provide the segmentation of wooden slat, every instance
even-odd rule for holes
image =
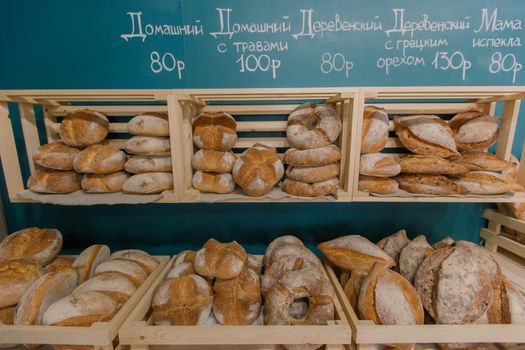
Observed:
[[[170,119],[169,127],[172,162],[172,168],[174,187],[174,193],[178,201],[182,200],[183,196],[186,189],[184,183],[184,170],[185,166],[184,161],[185,157],[183,153],[185,148],[183,144],[188,142],[188,140],[184,139],[184,135],[182,130],[184,123],[184,113],[181,104],[176,95],[168,95],[168,108]]]
[[[37,126],[36,122],[35,111],[33,105],[20,103],[19,105],[19,109],[21,125],[23,132],[27,158],[27,159],[31,174],[35,171],[35,165],[33,161],[32,156],[35,150],[40,146],[39,135]]]
[[[56,117],[52,116],[49,114],[50,108],[44,106],[42,109],[46,134],[47,143],[50,143],[55,141],[60,140],[59,131],[60,130],[54,131],[53,130],[54,124],[56,124]]]
[[[238,138],[234,148],[247,148],[252,146],[257,143],[260,143],[272,147],[281,148],[286,147],[290,147],[290,144],[286,137],[268,137],[266,138]]]
[[[522,257],[525,257],[525,246],[513,240],[509,239],[497,234],[489,229],[482,228],[481,231],[480,236],[488,241],[488,242],[493,243],[499,247],[501,247],[513,253]]]
[[[520,100],[525,99],[525,93],[519,93],[515,94],[508,94],[490,97],[488,98],[483,98],[477,101],[479,103],[496,102],[514,100]]]
[[[213,113],[218,112],[226,112],[233,115],[260,115],[283,114],[290,114],[293,110],[299,106],[299,104],[268,104],[266,105],[207,105],[202,108],[202,112],[209,112]]]
[[[483,213],[483,217],[488,220],[493,221],[500,224],[517,231],[525,233],[525,222],[505,215],[495,210],[491,209],[486,209]]]
[[[124,105],[120,106],[98,105],[76,105],[74,106],[62,106],[54,108],[49,108],[49,114],[53,116],[63,116],[67,113],[83,109],[87,109],[96,111],[104,114],[108,116],[131,116],[138,115],[143,113],[152,112],[163,112],[167,113],[167,105]]]
[[[520,100],[513,100],[509,101],[506,101],[504,107],[501,120],[501,125],[500,127],[496,150],[496,155],[501,158],[506,160],[510,160],[510,156],[512,151],[512,147],[519,113]]]
[[[350,179],[350,185],[349,192],[354,196],[358,190],[358,186],[360,162],[362,131],[363,124],[364,102],[364,97],[363,93],[358,93],[352,101],[351,130],[351,136],[349,142],[349,152],[351,152],[346,170],[349,174]]]
[[[475,103],[380,103],[374,104],[371,100],[366,104],[384,108],[389,114],[453,114],[467,111],[475,109],[479,106]]]
[[[241,122],[237,122],[237,132],[281,132],[286,130],[287,125],[287,121],[243,121]]]
[[[525,270],[523,265],[520,265],[499,253],[492,253],[491,251],[490,255],[491,254],[500,266],[503,273],[509,280],[523,292],[525,289]]]
[[[374,196],[362,191],[357,191],[352,199],[355,202],[403,202],[426,203],[443,203],[447,202],[452,203],[511,203],[516,202],[525,203],[525,195],[516,192],[513,197],[497,196],[475,197],[464,196],[462,197],[432,196],[424,197],[426,196],[402,197],[392,197]]]
[[[524,166],[520,166],[518,167],[517,182],[523,186],[525,186],[525,165]],[[520,164],[525,164],[525,142],[524,142],[522,146],[522,152],[520,160]]]

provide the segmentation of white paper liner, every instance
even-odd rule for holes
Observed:
[[[101,193],[103,194],[86,193],[82,191],[78,191],[68,194],[48,194],[36,193],[26,189],[25,191],[17,194],[18,197],[29,199],[42,203],[48,204],[67,205],[65,206],[82,205],[84,206],[106,204],[106,205],[125,204],[143,204],[155,202],[163,197],[163,194],[151,194],[143,195],[127,194],[119,192],[117,193]]]
[[[274,187],[269,193],[263,196],[257,197],[249,196],[243,193],[242,188],[241,190],[238,186],[235,191],[231,193],[227,194],[203,193],[198,194],[197,202],[203,202],[210,203],[230,201],[245,200],[251,200],[255,202],[260,199],[265,199],[278,200],[286,198],[290,198],[299,199],[306,202],[309,201],[336,201],[336,197],[332,195],[313,197],[295,196],[285,193],[282,189],[278,187]]]
[[[514,197],[515,192],[507,192],[502,194],[492,195],[487,195],[465,194],[443,195],[438,195],[422,194],[412,193],[399,189],[396,193],[392,194],[382,194],[374,193],[370,192],[370,195],[377,197],[400,197],[404,198],[415,197],[440,197],[463,198],[502,198],[502,197],[506,198],[510,198]]]

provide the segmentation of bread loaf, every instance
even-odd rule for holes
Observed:
[[[399,261],[399,256],[401,251],[406,245],[410,243],[405,230],[399,230],[399,231],[389,236],[384,238],[377,243],[377,246],[382,249],[391,257],[397,262]]]
[[[277,184],[284,174],[284,167],[275,150],[271,148],[261,145],[255,145],[245,151],[236,161],[233,168],[233,177],[235,181],[243,190],[247,194],[251,196],[262,196],[268,193]]]
[[[402,174],[395,178],[400,188],[410,193],[436,195],[452,195],[465,193],[465,189],[457,181],[453,181],[443,176],[439,175],[415,174]]]
[[[152,304],[153,312],[151,318],[153,323],[157,325],[203,325],[208,319],[211,311],[213,298],[211,288],[205,279],[197,275],[190,275],[167,280],[162,283],[154,295]]]
[[[361,144],[361,154],[372,153],[376,153],[381,151],[385,147],[388,140],[389,128],[389,122],[388,115],[384,109],[372,106],[366,106],[364,109]]]
[[[500,174],[492,172],[474,171],[468,173],[455,176],[454,181],[457,185],[465,189],[467,193],[483,195],[501,194],[506,192],[523,191],[525,190],[521,185],[511,179],[505,177]]]
[[[126,172],[121,171],[116,173],[108,174],[86,174],[82,177],[81,186],[84,192],[91,193],[109,193],[120,192],[125,182],[128,180],[129,176]]]
[[[28,227],[28,228],[20,230],[11,234],[0,243],[0,259],[22,259],[36,262],[42,266],[46,266],[57,256],[61,249],[63,240],[60,231],[48,228]]]
[[[100,292],[110,297],[120,304],[124,304],[135,292],[137,287],[127,278],[118,273],[110,272],[106,272],[93,277],[79,285],[73,292],[73,294],[79,294],[90,291]]]
[[[358,306],[357,304],[360,290],[364,280],[368,274],[368,272],[357,270],[351,272],[348,280],[343,284],[345,296],[347,297],[350,304],[354,310],[357,310]]]
[[[43,168],[35,171],[28,180],[27,186],[31,191],[39,193],[69,193],[77,191],[81,189],[81,176],[72,171],[62,171]]]
[[[101,263],[96,267],[95,272],[95,276],[105,273],[109,272],[113,272],[121,275],[127,278],[137,287],[141,285],[147,278],[147,274],[145,270],[137,263],[130,260],[117,259],[113,260],[109,260]]]
[[[212,113],[203,112],[196,117],[193,123],[193,141],[196,146],[201,149],[210,150],[223,151],[223,152],[231,150],[237,141],[236,124],[235,119],[230,114],[222,112]]]
[[[209,239],[196,254],[195,259],[195,269],[199,275],[207,277],[214,277],[222,279],[229,279],[237,277],[242,271],[245,265],[247,258],[245,250],[236,242],[222,243],[214,239]]]
[[[109,122],[106,116],[101,113],[89,110],[80,110],[78,111],[71,112],[64,116],[60,126],[60,136],[63,142],[67,145],[77,147],[83,147],[99,143],[105,139],[108,133],[109,127]]]
[[[432,253],[433,249],[428,243],[425,236],[419,235],[402,248],[399,257],[399,261],[398,265],[400,274],[406,278],[409,282],[413,283],[414,276],[418,267],[425,258]]]
[[[76,259],[76,256],[58,256],[49,264],[44,268],[45,273],[53,272],[59,270],[67,269],[69,268],[73,268],[73,264]]]
[[[35,164],[51,169],[62,170],[73,170],[73,160],[79,152],[77,149],[66,145],[61,142],[54,142],[52,143],[43,145],[34,151],[32,157]]]
[[[170,143],[170,139],[166,137],[144,136],[134,136],[126,141],[125,151],[130,154],[136,155],[159,156],[169,156],[171,153]]]
[[[124,184],[122,188],[122,192],[126,193],[135,194],[154,194],[173,189],[173,177],[171,173],[155,172],[147,173],[137,174],[130,177]]]
[[[302,150],[292,147],[286,150],[284,154],[283,161],[286,164],[293,166],[320,166],[337,162],[341,159],[341,152],[339,148],[335,145],[329,145],[327,146],[318,148]]]
[[[251,254],[247,254],[247,261],[246,263],[247,267],[253,270],[260,276],[261,272],[263,264],[263,257],[261,256]]]
[[[398,183],[394,180],[389,178],[385,178],[359,175],[358,189],[361,191],[376,193],[381,194],[395,194],[398,190]]]
[[[25,260],[0,260],[0,308],[3,308],[15,305],[18,303],[24,294],[29,288],[44,272],[40,266],[36,262],[32,262]]]
[[[159,172],[172,172],[172,158],[168,156],[130,156],[125,164],[125,170],[130,173],[136,173]]]
[[[129,260],[133,261],[137,263],[145,270],[147,274],[150,274],[159,264],[157,260],[153,257],[144,251],[136,249],[130,249],[124,250],[117,251],[112,254],[110,258],[111,260],[120,259]]]
[[[362,236],[356,235],[349,235],[321,243],[317,246],[331,263],[340,268],[347,270],[369,270],[376,261],[383,266],[388,267],[392,267],[396,265],[395,260],[390,257],[386,252]]]
[[[197,170],[212,172],[225,173],[230,173],[237,158],[232,152],[225,152],[210,150],[199,150],[193,155],[191,163],[193,168]]]
[[[302,241],[297,237],[292,235],[284,235],[276,238],[269,243],[266,249],[266,251],[263,260],[264,264],[268,264],[267,263],[271,258],[275,250],[282,245],[294,245],[302,247],[304,247],[304,245]]]
[[[435,156],[443,158],[448,158],[457,155],[458,153],[454,139],[452,135],[452,131],[446,123],[437,116],[429,115],[415,115],[417,116],[399,117],[394,119],[397,135],[404,146],[412,152],[420,155],[431,156]]]
[[[458,157],[454,159],[455,162],[464,166],[469,170],[477,171],[481,170],[498,172],[500,171],[511,170],[516,168],[516,163],[504,160],[495,155],[494,154],[482,151],[473,151],[469,152],[464,152]]]
[[[274,284],[278,282],[287,272],[292,271],[303,270],[315,268],[319,267],[317,263],[312,262],[312,260],[295,255],[285,255],[280,257],[272,263],[266,269],[261,281],[261,292],[263,296],[267,294]]]
[[[72,266],[78,270],[79,276],[79,283],[82,283],[87,280],[93,277],[96,267],[103,262],[108,260],[110,255],[110,248],[106,245],[96,244],[87,248],[81,252],[74,262]]]
[[[409,173],[432,174],[436,175],[443,174],[458,174],[465,173],[469,170],[464,166],[445,159],[433,156],[427,156],[410,155],[400,159],[401,173]]]
[[[79,153],[75,158],[73,164],[74,170],[79,173],[84,173],[107,174],[117,172],[123,170],[126,160],[126,156],[124,152],[112,146],[99,144],[96,144],[88,147]]]
[[[253,323],[258,317],[261,310],[261,290],[260,277],[256,272],[249,268],[245,267],[239,276],[231,279],[216,279],[213,286],[213,290],[214,294],[212,310],[215,317],[219,324],[226,325],[247,325]]]
[[[291,180],[292,179],[285,179],[282,186],[282,190],[290,195],[296,196],[309,197],[323,196],[332,194],[336,193],[340,186],[340,182],[339,178],[335,177],[325,181],[314,183],[309,183]]]
[[[457,146],[460,151],[467,151],[482,150],[487,148],[494,144],[498,136],[498,123],[495,118],[478,111],[470,111],[468,112],[458,113],[449,121],[449,125],[452,130]]]
[[[16,310],[16,306],[8,306],[10,307],[0,308],[0,325],[13,325],[15,310]]]
[[[173,266],[180,264],[184,262],[189,262],[193,263],[195,260],[196,253],[195,251],[185,250],[176,255],[176,258],[174,259]]]
[[[194,174],[192,180],[192,186],[202,192],[207,192],[223,194],[230,193],[234,191],[235,187],[235,183],[231,174],[227,173],[222,173],[206,172],[198,170]]]
[[[280,260],[283,257],[297,258],[301,258],[302,260],[307,261],[312,265],[316,266],[320,266],[320,262],[316,255],[311,251],[305,247],[291,244],[284,244],[282,245],[278,245],[272,252],[265,261],[265,270],[269,270],[273,264]]]
[[[111,320],[113,316],[118,310],[120,304],[108,296],[98,292],[92,291],[87,291],[69,295],[57,301],[48,308],[44,313],[42,319],[44,325],[61,326],[75,326],[88,327],[97,322],[105,322]]]
[[[441,248],[453,246],[455,243],[455,241],[449,236],[445,236],[443,239],[437,242],[433,245],[432,244],[432,248],[436,250]]]
[[[183,262],[173,266],[171,270],[167,273],[166,279],[178,278],[179,277],[191,275],[196,274],[195,267],[194,269],[194,264],[191,262]]]
[[[379,153],[374,153],[370,154],[365,154],[361,155],[360,165],[360,169],[359,171],[360,175],[374,176],[379,177],[390,177],[398,175],[400,173],[401,169],[399,164],[391,155]]]
[[[335,177],[339,176],[339,164],[335,163],[325,165],[317,166],[309,166],[303,167],[289,166],[286,172],[287,178],[291,180],[307,183],[314,183],[323,182],[331,179]]]
[[[127,127],[128,132],[133,135],[150,136],[169,136],[169,128],[168,115],[165,113],[153,112],[149,112],[144,114],[140,115],[134,117],[128,122]]]

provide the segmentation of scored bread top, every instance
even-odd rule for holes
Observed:
[[[147,277],[147,272],[140,266],[142,265],[130,260],[117,259],[113,260],[108,260],[98,265],[95,270],[95,275],[97,275],[108,272],[113,272],[121,274],[130,280],[134,285],[138,287],[145,281]]]
[[[149,274],[158,266],[158,261],[153,257],[146,252],[141,250],[135,249],[124,250],[118,251],[113,253],[110,258],[111,260],[120,259],[129,260],[133,261],[137,263]]]
[[[209,239],[196,254],[195,259],[195,269],[199,275],[207,277],[215,277],[225,279],[233,278],[239,275],[242,271],[246,263],[247,257],[245,250],[235,241],[228,243],[222,243],[214,239]]]
[[[32,227],[28,227],[19,231],[12,233],[0,243],[0,259],[22,259],[36,262],[43,266],[45,266],[53,260],[58,254],[62,246],[63,239],[61,233],[56,229]]]
[[[110,255],[110,248],[106,245],[96,244],[87,248],[78,255],[72,266],[78,270],[79,276],[79,282],[81,283],[87,280],[92,277],[97,266],[104,261],[108,260]]]
[[[380,152],[385,146],[388,140],[389,126],[389,122],[388,115],[384,109],[373,106],[366,106],[364,109],[361,145],[361,154]]]

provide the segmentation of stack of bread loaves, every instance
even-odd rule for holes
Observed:
[[[339,148],[334,144],[339,136],[342,126],[340,118],[335,109],[330,105],[307,103],[298,107],[289,115],[286,132],[288,141],[293,146],[285,152],[283,162],[289,165],[286,172],[287,178],[283,183],[283,191],[289,194],[297,196],[310,196],[308,197],[327,195],[336,192],[340,185],[339,177],[340,169],[339,162],[341,155]]]
[[[127,125],[128,132],[133,135],[126,143],[125,151],[131,155],[125,163],[125,168],[127,172],[134,174],[123,184],[122,191],[126,193],[137,194],[149,194],[160,193],[167,190],[173,189],[173,183],[169,126],[168,115],[164,113],[154,112],[151,112],[136,116],[129,121]]]
[[[486,151],[497,140],[498,126],[496,118],[478,111],[473,111],[458,113],[448,122],[435,115],[417,115],[394,118],[395,131],[402,144],[414,155],[398,156],[379,153],[386,145],[388,138],[389,119],[385,111],[380,108],[369,106],[365,108],[363,120],[359,189],[365,191],[382,194],[393,194],[399,189],[412,193],[432,195],[449,195],[464,194],[487,195],[516,191],[524,191],[523,187],[499,172],[515,167],[514,163],[502,159]]]
[[[203,192],[207,192],[224,194],[233,192],[235,185],[231,174],[236,157],[231,151],[235,144],[237,139],[236,126],[236,121],[230,114],[222,112],[214,113],[203,112],[196,117],[193,123],[193,142],[199,149],[193,156],[191,162],[192,166],[195,171],[192,181],[193,187]]]
[[[488,251],[476,244],[464,241],[455,242],[449,237],[433,246],[429,245],[425,237],[421,235],[412,240],[408,239],[405,231],[403,230],[385,238],[375,245],[363,237],[356,235],[342,237],[319,244],[319,248],[332,264],[340,270],[340,281],[344,288],[344,292],[353,308],[357,310],[360,318],[374,321],[376,324],[393,325],[408,325],[423,324],[425,320],[424,309],[432,319],[429,323],[444,324],[480,324],[525,323],[525,296],[510,283],[501,272],[500,267]],[[438,344],[442,349],[465,349],[484,348],[484,344]],[[415,344],[390,344],[396,349],[414,349]]]

